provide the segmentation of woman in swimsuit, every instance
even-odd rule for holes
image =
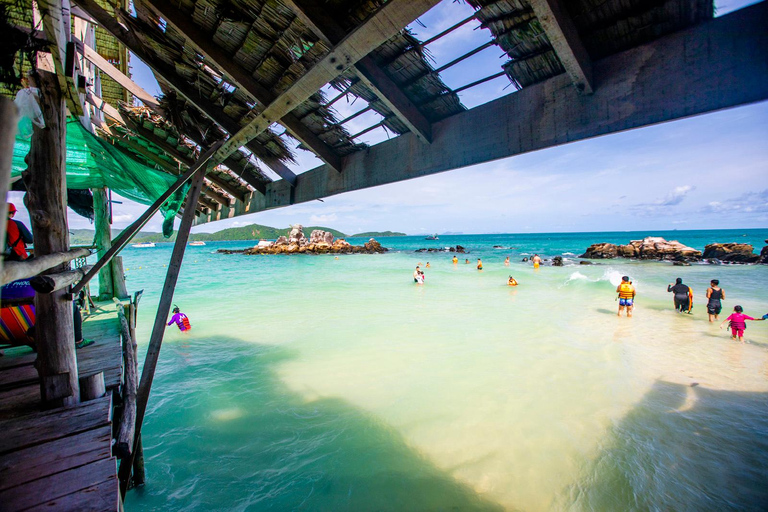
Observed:
[[[711,280],[711,287],[707,290],[706,297],[708,298],[707,309],[709,318],[709,322],[713,322],[718,319],[718,316],[722,309],[721,300],[726,298],[724,292],[719,286],[719,280]]]

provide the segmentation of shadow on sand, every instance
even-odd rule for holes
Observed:
[[[722,391],[658,381],[636,407],[613,427],[603,449],[588,469],[586,479],[566,492],[570,507],[580,510],[664,510],[687,511],[726,510],[765,510],[768,497],[768,393]]]
[[[179,342],[164,346],[143,433],[147,474],[147,486],[129,492],[126,510],[211,510],[416,511],[447,510],[498,511],[504,508],[482,497],[407,445],[399,433],[373,416],[338,398],[321,398],[309,401],[286,387],[277,374],[278,367],[296,357],[289,350],[221,337]]]

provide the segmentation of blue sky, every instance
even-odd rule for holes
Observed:
[[[352,192],[290,207],[243,216],[196,227],[192,231],[211,231],[254,223],[283,227],[293,224],[329,226],[350,234],[365,231],[393,230],[414,234],[451,231],[470,233],[746,228],[766,227],[768,217],[768,102],[755,104],[574,143],[408,181]],[[427,47],[436,68],[488,41],[489,33],[472,22]],[[499,48],[493,46],[440,74],[451,89],[498,72],[505,61]],[[473,13],[465,3],[445,0],[410,27],[423,41]],[[504,76],[460,94],[468,109],[514,91]],[[115,227],[125,227],[146,207],[128,202],[115,206]],[[151,93],[158,93],[157,86],[147,69],[134,59],[133,78]],[[348,124],[349,132],[355,133],[381,120],[376,113],[366,113]],[[321,164],[312,154],[297,149],[297,174]],[[361,100],[351,103],[341,100],[334,105],[342,119],[366,106]],[[719,16],[750,2],[727,0],[716,5]],[[362,139],[372,145],[392,135],[380,129],[370,132]],[[90,227],[88,221],[70,212],[70,228]],[[161,220],[157,215],[146,227],[146,231],[159,231]]]

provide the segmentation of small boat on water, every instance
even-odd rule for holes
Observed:
[[[204,246],[206,245],[205,242],[201,241],[193,241],[188,244],[191,246]]]
[[[137,248],[153,248],[155,247],[155,243],[149,242],[145,243],[142,243],[132,244],[132,247]]]
[[[435,235],[432,235],[425,237],[425,240],[439,240],[439,238],[437,234],[433,234]]]

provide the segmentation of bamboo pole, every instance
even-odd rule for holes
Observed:
[[[39,293],[51,293],[55,291],[60,290],[69,286],[80,280],[92,266],[86,266],[77,269],[56,274],[42,275],[35,276],[30,279],[30,284],[35,291]]]
[[[134,445],[130,458],[130,464],[122,463],[118,474],[120,482],[121,496],[125,497],[131,470],[136,452],[136,440],[140,434],[163,339],[167,319],[173,299],[173,295],[180,271],[191,228],[195,217],[195,212],[193,208],[188,208],[183,215],[169,264],[148,348],[143,367],[137,395],[137,412]],[[187,204],[196,204],[204,184],[205,172],[199,172],[193,178],[187,199]]]
[[[42,250],[37,246],[37,239],[35,239],[35,250],[36,254],[35,258],[19,262],[6,262],[0,280],[0,284],[3,285],[16,280],[29,278],[37,275],[43,272],[69,262],[77,258],[88,257],[91,253],[87,248],[72,249],[67,251],[41,255]]]
[[[123,388],[123,410],[117,436],[117,441],[113,452],[118,458],[123,459],[130,457],[134,444],[134,437],[136,422],[136,400],[138,384],[138,373],[137,346],[135,341],[131,336],[129,323],[126,318],[123,304],[117,298],[113,299],[116,304],[124,346],[123,354],[124,362],[125,382]]]
[[[27,262],[27,268],[38,264],[48,255],[67,254],[69,247],[66,208],[65,141],[66,130],[65,115],[65,102],[56,76],[47,72],[39,72],[37,82],[41,93],[40,104],[46,125],[44,129],[34,128],[25,176],[29,211],[34,239],[36,258]],[[80,398],[77,366],[76,361],[72,305],[65,290],[59,290],[52,293],[35,295],[36,318],[35,339],[38,352],[37,366],[40,376],[43,407],[55,407],[80,403]],[[44,265],[49,272],[56,273],[66,270],[66,262],[72,259],[68,256],[56,263]]]
[[[13,149],[17,128],[18,112],[14,104],[10,99],[4,98],[0,98],[0,214],[3,220],[0,224],[0,240],[6,240],[7,203],[6,199],[9,188],[12,163]],[[3,269],[3,258],[0,258],[0,273]]]
[[[94,243],[98,252],[98,259],[102,259],[111,246],[111,230],[109,218],[109,211],[108,194],[106,188],[93,189],[94,219],[95,234]],[[99,285],[98,294],[99,300],[109,300],[114,297],[113,287],[112,266],[106,265],[98,272],[99,280]]]
[[[123,231],[112,243],[112,247],[99,260],[85,277],[72,291],[73,295],[79,293],[85,286],[102,267],[110,262],[115,255],[124,248],[133,237],[150,219],[160,208],[170,196],[182,187],[190,178],[198,173],[205,175],[206,169],[205,165],[212,156],[222,145],[224,141],[219,141],[211,146],[206,152],[199,157],[196,163],[192,166],[172,184],[170,188],[163,194],[132,224]],[[194,214],[194,208],[190,208],[191,213]]]

